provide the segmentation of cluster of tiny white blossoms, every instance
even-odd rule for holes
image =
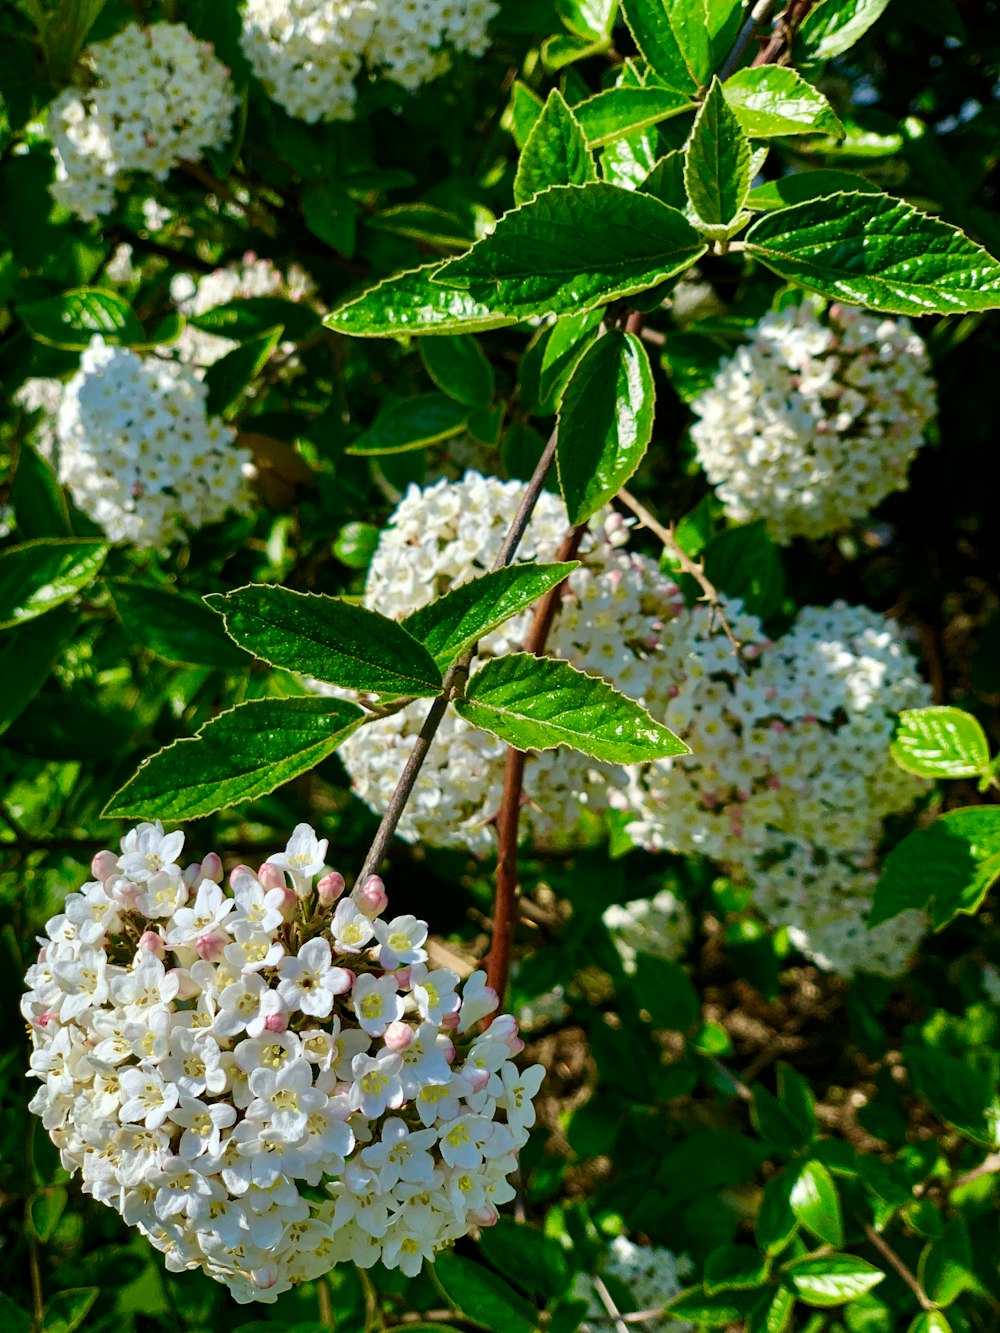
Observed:
[[[805,299],[800,305],[767,314],[754,330],[750,341],[719,369],[712,385],[692,405],[698,419],[691,431],[698,459],[735,522],[764,519],[775,538],[783,543],[798,535],[816,537],[835,532],[868,515],[889,493],[906,488],[907,470],[937,409],[926,346],[906,320],[886,319],[834,304],[822,320],[812,302]]]
[[[403,616],[488,569],[519,506],[524,485],[468,472],[461,480],[408,490],[381,536],[366,582],[365,603],[387,616]],[[635,698],[649,690],[649,674],[656,662],[647,654],[665,618],[677,613],[681,594],[649,559],[617,549],[628,529],[611,513],[597,519],[598,531],[583,542],[580,568],[572,574],[548,642],[553,652],[583,670],[603,675]],[[500,805],[506,744],[448,711],[399,826],[399,834],[410,841],[465,847],[476,853],[489,853],[495,842],[490,822]],[[525,773],[525,826],[542,842],[573,836],[584,808],[598,813],[607,808],[610,790],[625,785],[625,771],[564,749],[530,756]],[[375,810],[385,808],[426,715],[427,705],[421,700],[356,732],[339,750],[357,794]],[[552,561],[569,527],[565,507],[556,496],[543,492],[518,552],[521,559]],[[507,622],[480,641],[478,662],[519,649],[528,630],[530,612]]]
[[[207,149],[221,147],[229,137],[232,115],[236,102],[227,68],[218,61],[210,45],[200,41],[182,24],[158,23],[144,28],[132,23],[112,37],[88,47],[81,61],[79,83],[61,93],[50,106],[47,125],[56,156],[56,178],[51,190],[56,200],[87,221],[112,210],[115,196],[133,173],[147,173],[160,181],[183,160],[198,160]]]
[[[637,1245],[623,1236],[613,1240],[601,1262],[599,1276],[604,1279],[609,1277],[627,1291],[629,1298],[627,1305],[615,1305],[621,1317],[647,1311],[660,1311],[679,1295],[694,1266],[686,1255],[678,1255],[664,1247]],[[578,1273],[571,1294],[589,1303],[585,1323],[581,1325],[581,1333],[599,1333],[612,1326],[613,1321],[590,1276]],[[685,1333],[694,1327],[686,1321],[652,1313],[649,1318],[629,1325],[647,1333]]]
[[[123,837],[121,853],[98,852],[90,881],[48,922],[38,962],[29,969],[22,1007],[33,1041],[31,1068],[42,1084],[31,1102],[70,1171],[80,1171],[84,1191],[115,1209],[162,1251],[170,1271],[199,1268],[228,1285],[236,1301],[269,1300],[347,1260],[366,1268],[378,1260],[413,1277],[441,1246],[497,1219],[497,1207],[515,1195],[508,1181],[534,1118],[533,1101],[544,1073],[539,1065],[520,1073],[511,1059],[522,1047],[513,1018],[501,1015],[480,1035],[473,1030],[499,1003],[479,971],[460,990],[458,974],[428,965],[427,924],[408,914],[387,919],[385,886],[374,876],[346,895],[343,876],[323,870],[328,846],[305,824],[297,826],[285,850],[254,870],[237,866],[225,890],[219,856],[180,868],[184,834],[144,823]]]
[[[665,888],[649,899],[641,899],[621,904],[613,904],[604,911],[602,919],[620,954],[625,972],[635,972],[637,955],[642,953],[677,961],[684,955],[693,934],[694,922],[688,906],[670,890]]]
[[[245,0],[241,44],[249,63],[270,96],[290,115],[310,122],[353,119],[356,100],[355,80],[364,67],[383,74],[410,92],[442,74],[449,67],[451,51],[479,56],[488,48],[487,26],[500,7],[492,0],[382,0]]]
[[[207,390],[190,368],[155,356],[142,357],[129,349],[109,346],[97,335],[82,355],[80,368],[63,389],[51,439],[60,481],[67,486],[77,506],[105,531],[112,542],[159,548],[182,537],[184,530],[194,530],[250,505],[250,494],[246,474],[251,455],[235,443],[235,430],[206,411]]]

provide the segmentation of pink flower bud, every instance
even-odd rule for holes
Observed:
[[[229,878],[230,886],[234,887],[238,878],[244,875],[247,875],[256,881],[257,877],[252,868],[243,864],[239,864],[230,871]]]
[[[412,983],[412,976],[410,967],[404,967],[397,970],[394,974],[397,984],[400,989],[407,989],[411,987]]]
[[[524,1048],[524,1043],[519,1036],[517,1023],[512,1015],[500,1015],[490,1023],[490,1035],[499,1038],[504,1044],[512,1056],[520,1053]]]
[[[57,1020],[57,1014],[52,1011],[45,1011],[37,1017],[35,1021],[37,1026],[44,1027]]]
[[[462,1077],[471,1089],[473,1095],[482,1092],[488,1085],[491,1075],[487,1069],[476,1066],[466,1066],[462,1071]]]
[[[201,988],[198,983],[193,980],[189,971],[184,968],[168,969],[167,975],[177,975],[180,984],[177,999],[184,1000],[193,998],[201,994]]]
[[[461,1020],[460,1012],[455,1011],[454,1012],[443,1015],[440,1026],[444,1029],[449,1030],[456,1030]]]
[[[121,877],[116,881],[107,883],[105,887],[110,896],[122,907],[126,910],[137,910],[137,902],[141,892],[140,887]],[[147,891],[152,891],[153,879],[147,886]]]
[[[347,980],[347,985],[338,988],[336,993],[348,993],[354,985],[356,980],[356,973],[352,970],[348,968],[340,968]]]
[[[356,889],[354,895],[358,907],[363,914],[372,919],[384,911],[388,903],[388,899],[383,882],[379,876],[371,875],[360,889]]]
[[[287,1030],[289,1021],[287,1013],[271,1013],[266,1019],[264,1025],[267,1031],[273,1033],[282,1033]]]
[[[272,1287],[277,1283],[279,1276],[279,1271],[276,1265],[266,1268],[252,1270],[250,1274],[251,1280],[258,1289],[262,1290],[266,1290]]]
[[[394,1052],[399,1052],[411,1045],[414,1038],[413,1028],[401,1021],[394,1021],[387,1028],[384,1035],[384,1043],[386,1048]]]
[[[330,906],[341,897],[346,887],[345,879],[339,872],[333,871],[321,878],[316,886],[319,902],[324,906]]]
[[[286,884],[284,873],[280,867],[270,862],[265,862],[260,866],[257,877],[264,890],[269,890],[277,888],[285,888]]]
[[[480,1208],[470,1211],[467,1215],[469,1221],[482,1228],[495,1226],[499,1219],[498,1211],[494,1205],[487,1203]]]
[[[166,950],[164,940],[157,931],[149,930],[142,935],[137,943],[140,951],[147,952],[161,959],[165,956]]]
[[[93,858],[91,864],[91,871],[95,878],[103,883],[118,872],[118,857],[111,850],[101,850]]]
[[[456,1053],[454,1044],[450,1041],[443,1041],[438,1044],[438,1049],[443,1055],[447,1063],[450,1064],[454,1062]]]
[[[206,961],[213,961],[221,955],[227,942],[227,936],[217,932],[209,932],[197,939],[195,947],[200,958]]]
[[[281,915],[286,922],[293,921],[297,915],[299,904],[299,898],[293,889],[281,885],[277,886],[282,894]]]
[[[183,881],[189,888],[201,882],[202,877],[201,872],[202,868],[200,863],[195,862],[189,865],[184,869],[182,877]]]
[[[224,876],[223,864],[220,857],[215,852],[210,852],[205,858],[201,866],[202,877],[216,883],[222,883]]]

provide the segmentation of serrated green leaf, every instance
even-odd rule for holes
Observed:
[[[247,338],[236,348],[218,360],[206,371],[204,380],[207,390],[207,412],[228,418],[245,390],[263,369],[282,337],[283,327],[279,325],[256,336]]]
[[[451,398],[469,408],[483,408],[492,401],[495,391],[495,378],[492,366],[476,340],[468,335],[423,339],[419,345],[420,356],[427,373],[440,390]]]
[[[441,674],[428,650],[395,621],[366,608],[330,596],[300,593],[277,586],[250,585],[207,600],[224,616],[226,631],[236,642],[269,664],[358,691],[399,696],[432,697],[440,692]]]
[[[826,98],[795,70],[784,66],[767,65],[742,69],[727,79],[722,89],[725,100],[735,114],[745,133],[752,138],[765,138],[801,134],[826,134],[838,137],[843,131],[843,125]]]
[[[978,805],[949,812],[927,827],[914,831],[895,847],[888,856],[876,888],[868,924],[873,927],[907,910],[928,911],[934,929],[941,929],[959,914],[973,915],[1000,874],[1000,807]]]
[[[46,1244],[51,1238],[68,1202],[68,1192],[61,1186],[53,1186],[32,1196],[28,1203],[27,1213],[32,1232],[39,1243]]]
[[[541,329],[529,346],[521,362],[519,373],[521,403],[530,414],[540,416],[551,415],[558,410],[565,387],[581,357],[597,337],[601,320],[601,311],[591,311],[579,316],[565,316]]]
[[[676,150],[660,157],[639,187],[643,193],[650,194],[669,206],[682,211],[688,207],[688,202],[684,179],[685,153],[681,150]]]
[[[493,234],[436,272],[434,281],[464,289],[477,304],[488,301],[512,320],[548,314],[572,314],[651,287],[691,266],[707,247],[681,213],[650,197],[602,182],[587,185],[554,187],[501,218]]]
[[[742,226],[744,219],[742,211],[751,183],[750,169],[751,159],[750,146],[737,118],[728,106],[720,82],[715,78],[696,118],[685,153],[684,178],[686,191],[701,231],[715,239],[723,239]]]
[[[536,565],[532,564],[512,565],[483,575],[459,586],[405,618],[401,623],[404,629],[429,651],[438,667],[443,670],[482,637],[513,616],[525,610],[561,582],[577,567],[579,561],[558,564]]]
[[[227,637],[218,616],[208,609],[200,599],[158,585],[113,579],[107,584],[116,610],[128,635],[144,649],[164,661],[174,664],[204,666],[233,671],[247,670],[252,658]]]
[[[705,1327],[722,1327],[741,1323],[749,1313],[757,1299],[756,1292],[733,1290],[712,1294],[702,1285],[685,1290],[666,1307],[671,1316]]]
[[[805,1258],[794,1261],[786,1266],[785,1274],[800,1299],[813,1307],[830,1308],[856,1300],[884,1280],[885,1274],[864,1260],[845,1254],[831,1254],[818,1258]]]
[[[606,762],[625,764],[689,753],[688,747],[639,705],[621,694],[603,679],[585,674],[564,661],[519,653],[489,661],[469,681],[465,697],[455,701],[456,710],[468,721],[496,735],[519,750],[543,750],[565,745]]]
[[[900,716],[890,748],[895,762],[906,771],[928,778],[949,778],[978,777],[989,771],[990,762],[989,742],[978,720],[961,709],[943,706],[904,711]]]
[[[95,580],[111,548],[103,541],[54,538],[42,538],[0,551],[0,630],[22,624],[55,608],[71,598]]]
[[[615,15],[618,0],[556,0],[556,8],[564,22],[578,36],[589,39],[608,39]]]
[[[626,21],[644,58],[657,77],[667,87],[686,94],[696,92],[708,82],[711,74],[712,60],[708,14],[704,0],[624,0],[623,8]]]
[[[80,1326],[95,1303],[99,1294],[99,1287],[69,1289],[59,1292],[50,1299],[46,1306],[42,1323],[42,1333],[72,1333]]]
[[[713,1295],[723,1291],[756,1289],[766,1281],[769,1267],[768,1258],[750,1245],[727,1244],[713,1251],[706,1260],[704,1274],[704,1285],[706,1293]]]
[[[519,160],[514,185],[514,198],[517,205],[522,205],[542,191],[556,185],[583,185],[597,180],[596,165],[579,121],[558,90],[552,90],[530,133]]]
[[[559,415],[556,458],[560,488],[572,526],[585,523],[616,495],[640,465],[652,436],[655,407],[655,386],[647,352],[637,335],[610,329],[587,349],[577,364],[563,394]]]
[[[439,260],[391,277],[333,310],[323,321],[325,325],[347,336],[366,338],[390,336],[449,334],[487,330],[518,322],[519,317],[501,313],[477,301],[469,293],[436,284],[432,279],[443,267]]]
[[[142,343],[145,337],[142,327],[127,301],[113,292],[98,288],[82,287],[70,290],[59,296],[19,306],[16,312],[33,338],[50,346],[73,350],[81,350],[87,347],[94,336],[99,334],[108,343],[127,345]]]
[[[523,151],[532,130],[543,109],[543,101],[535,92],[520,80],[514,82],[504,124],[512,134],[519,151]]]
[[[877,194],[882,193],[881,188],[858,174],[837,170],[820,169],[812,171],[800,171],[751,189],[747,199],[747,207],[755,211],[770,212],[838,193],[853,192]]]
[[[474,1324],[495,1333],[536,1333],[538,1322],[534,1308],[499,1276],[490,1270],[468,1259],[446,1252],[438,1257],[433,1268],[434,1275],[450,1303]]]
[[[806,15],[795,36],[794,49],[798,61],[814,61],[828,59],[845,52],[868,30],[887,8],[889,0],[823,0]]]
[[[0,680],[4,681],[0,694],[0,735],[11,725],[43,686],[80,623],[78,617],[66,606],[41,618],[0,632]]]
[[[296,697],[250,701],[212,719],[201,728],[196,737],[180,740],[153,755],[109,802],[103,817],[178,820],[192,819],[257,799],[316,766],[363,723],[366,714],[355,704],[337,699]]]
[[[371,426],[354,439],[345,452],[357,456],[373,456],[397,454],[421,448],[428,444],[449,438],[460,433],[465,429],[468,418],[468,408],[447,395],[434,393],[405,398],[382,411]]]
[[[836,1186],[830,1173],[820,1161],[812,1160],[804,1163],[798,1168],[789,1196],[789,1202],[793,1213],[801,1225],[823,1243],[835,1246],[843,1245],[843,1227],[840,1204]]]
[[[572,110],[591,149],[597,148],[650,127],[693,108],[693,102],[689,96],[667,88],[624,86],[605,90],[576,105]]]
[[[832,299],[843,300],[881,312],[912,315],[949,314],[1000,307],[1000,263],[960,231],[889,196],[857,192],[837,194],[769,214],[757,220],[746,237],[747,252],[787,280]]]

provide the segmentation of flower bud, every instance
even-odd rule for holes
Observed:
[[[256,882],[257,876],[251,867],[244,864],[239,864],[230,871],[229,878],[230,887],[235,887],[238,880],[244,876],[248,876]]]
[[[282,901],[280,909],[283,919],[287,922],[293,921],[297,914],[300,900],[294,890],[281,884],[281,886],[276,886],[282,894]]]
[[[401,1021],[394,1021],[387,1027],[383,1039],[386,1048],[394,1052],[402,1051],[412,1044],[414,1037],[413,1029],[407,1024]]]
[[[320,904],[324,906],[330,906],[339,899],[345,890],[346,884],[344,877],[339,872],[333,871],[322,877],[318,882],[316,888]]]
[[[138,949],[143,952],[148,952],[162,959],[166,953],[166,948],[163,938],[156,930],[147,930],[140,938],[138,942]]]
[[[278,1012],[267,1015],[264,1025],[266,1030],[271,1033],[282,1033],[287,1031],[289,1022],[287,1013]]]
[[[460,1012],[456,1010],[450,1013],[443,1015],[441,1022],[441,1027],[450,1030],[457,1030],[461,1019]]]
[[[226,935],[216,932],[208,932],[197,939],[195,948],[200,958],[206,961],[214,961],[221,956],[228,941]]]
[[[277,888],[284,889],[286,885],[284,873],[280,867],[270,862],[264,862],[260,867],[256,877],[264,889],[269,890]]]
[[[499,1219],[499,1214],[497,1209],[493,1204],[487,1203],[480,1208],[469,1212],[468,1216],[470,1221],[481,1228],[491,1227],[495,1225]]]
[[[202,877],[216,883],[222,884],[224,876],[223,864],[220,857],[214,852],[210,852],[205,858],[201,866]]]
[[[95,879],[103,883],[117,873],[119,859],[114,852],[107,850],[97,852],[91,861],[91,871]]]
[[[368,878],[363,886],[355,891],[354,896],[360,911],[371,919],[383,912],[388,904],[388,899],[383,882],[379,876],[373,875]]]
[[[191,863],[183,872],[182,878],[184,883],[190,888],[201,882],[202,876],[200,863]]]

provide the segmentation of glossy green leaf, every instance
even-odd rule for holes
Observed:
[[[789,1200],[792,1211],[801,1225],[823,1243],[835,1246],[843,1245],[843,1227],[840,1204],[836,1186],[827,1168],[819,1161],[811,1160],[804,1163],[798,1168],[789,1196]]]
[[[54,538],[42,538],[0,551],[0,630],[21,624],[47,612],[67,601],[93,582],[107,557],[110,547],[103,541]]]
[[[419,345],[420,356],[427,373],[439,389],[457,402],[469,408],[485,407],[492,401],[495,391],[495,376],[490,362],[475,339],[467,335],[422,340]]]
[[[400,624],[412,637],[422,643],[442,670],[486,634],[513,616],[523,611],[561,582],[579,565],[576,561],[557,564],[533,564],[513,565],[483,575],[457,587],[406,617]]]
[[[97,1287],[69,1289],[57,1293],[47,1302],[42,1323],[42,1333],[73,1333],[84,1321],[97,1299],[100,1291]]]
[[[1000,263],[955,228],[889,196],[864,193],[840,193],[758,218],[746,237],[747,252],[787,280],[832,299],[843,300],[882,312],[912,315],[949,314],[996,308],[1000,303]]]
[[[0,680],[4,681],[0,694],[0,733],[4,732],[26,707],[45,683],[78,626],[78,617],[66,606],[41,618],[0,631]]]
[[[737,118],[728,106],[720,83],[715,79],[698,113],[685,154],[684,177],[686,191],[700,230],[714,239],[724,239],[740,228],[745,220],[742,210],[751,184],[750,168],[751,160],[750,146]]]
[[[395,621],[363,607],[334,597],[300,593],[277,586],[250,585],[206,600],[223,615],[227,633],[244,648],[272,665],[358,691],[399,696],[431,697],[440,692],[441,674],[428,650]]]
[[[281,325],[286,338],[297,341],[306,336],[319,324],[319,317],[309,305],[275,296],[252,296],[239,298],[190,317],[188,322],[202,331],[239,342],[258,337]]]
[[[253,337],[247,338],[236,348],[215,362],[205,373],[204,382],[208,390],[207,409],[209,413],[229,417],[246,389],[256,378],[267,363],[282,337],[283,329],[280,325]]]
[[[786,66],[766,65],[742,69],[727,79],[723,87],[723,94],[746,134],[752,138],[764,138],[800,134],[827,134],[836,137],[844,131],[841,122],[824,95],[793,69]]]
[[[507,1282],[489,1269],[452,1253],[445,1253],[437,1257],[432,1273],[451,1304],[475,1325],[495,1333],[536,1333],[538,1322],[535,1308],[514,1290]]]
[[[647,196],[601,182],[585,186],[555,187],[501,218],[493,234],[435,273],[435,281],[464,289],[476,304],[488,301],[512,320],[548,314],[572,314],[651,287],[691,266],[706,248],[698,234],[680,213]]]
[[[647,353],[638,336],[610,329],[591,345],[577,364],[563,394],[559,415],[556,454],[559,482],[571,525],[585,523],[619,492],[641,463],[652,435],[655,407],[655,387]]]
[[[704,1286],[707,1293],[712,1295],[723,1291],[756,1289],[766,1281],[769,1266],[767,1257],[751,1246],[739,1244],[727,1244],[713,1251],[706,1260],[704,1272]]]
[[[964,1217],[959,1214],[946,1222],[942,1235],[926,1246],[920,1257],[917,1273],[918,1278],[929,1299],[942,1308],[950,1306],[967,1291],[974,1290],[978,1285],[969,1233]]]
[[[560,16],[569,28],[580,37],[591,39],[608,39],[617,8],[617,0],[555,0],[556,8]]]
[[[725,1327],[729,1325],[741,1325],[757,1300],[757,1292],[736,1290],[709,1293],[703,1285],[685,1290],[666,1307],[670,1315],[696,1325],[707,1327]]]
[[[468,417],[468,408],[445,394],[434,393],[403,399],[382,411],[371,426],[354,439],[346,451],[350,455],[373,456],[403,453],[457,435],[465,429]]]
[[[876,194],[882,193],[881,188],[858,174],[837,170],[819,169],[794,173],[756,187],[750,191],[747,200],[747,207],[755,211],[770,212],[838,193],[857,192]]]
[[[72,532],[64,492],[50,463],[31,445],[22,443],[12,487],[11,498],[14,508],[18,534],[24,541],[45,537],[59,537],[70,536]]]
[[[597,170],[581,124],[558,90],[552,90],[532,129],[520,157],[514,184],[514,198],[517,205],[525,203],[542,191],[557,185],[583,185],[597,180]]]
[[[686,94],[694,93],[707,84],[711,74],[712,60],[708,14],[704,0],[624,0],[623,8],[626,21],[642,54],[657,77],[667,87]]]
[[[519,316],[502,313],[474,299],[470,293],[442,286],[431,280],[443,267],[439,260],[420,268],[395,275],[333,310],[323,321],[327,326],[347,336],[366,338],[390,336],[448,334],[487,330],[518,322]]]
[[[858,41],[887,8],[890,0],[821,0],[805,17],[796,34],[794,48],[797,60],[813,61],[827,59],[845,52]]]
[[[682,211],[688,207],[688,201],[684,178],[684,168],[686,156],[683,150],[675,150],[659,158],[640,186],[641,192],[650,194],[669,206]]]
[[[952,1327],[944,1314],[939,1311],[928,1311],[917,1316],[908,1326],[907,1333],[952,1333]]]
[[[113,579],[108,585],[115,608],[127,634],[142,648],[168,663],[203,666],[235,671],[246,670],[253,659],[226,636],[220,619],[199,599],[159,585]]]
[[[771,1255],[779,1254],[789,1243],[798,1230],[799,1223],[791,1207],[790,1198],[796,1175],[792,1170],[785,1170],[770,1179],[765,1186],[755,1225],[756,1238],[761,1248]]]
[[[176,742],[146,760],[134,777],[113,797],[104,813],[105,817],[181,820],[192,819],[257,799],[318,765],[364,722],[365,712],[355,704],[341,700],[315,697],[298,697],[282,699],[264,699],[245,703],[208,721],[194,737]]]
[[[548,1299],[562,1295],[568,1286],[571,1274],[568,1258],[561,1244],[535,1227],[517,1222],[512,1218],[502,1216],[496,1224],[481,1231],[479,1241],[480,1250],[495,1269],[524,1291]]]
[[[512,134],[519,150],[523,151],[532,130],[542,112],[543,106],[542,98],[520,80],[516,80],[512,89],[510,101],[506,115],[505,123]]]
[[[519,374],[521,403],[531,415],[546,416],[558,411],[563,393],[575,367],[584,353],[597,337],[601,318],[601,311],[592,311],[576,316],[564,316],[540,330],[529,346],[521,362]]]
[[[127,301],[113,292],[98,288],[81,287],[65,292],[60,296],[22,305],[17,308],[18,315],[32,337],[51,346],[74,350],[85,349],[98,333],[106,342],[125,345],[142,343],[145,337],[142,327]]]
[[[573,112],[590,147],[596,148],[647,128],[693,108],[693,102],[689,96],[667,88],[623,86],[605,90],[576,105]]]
[[[710,580],[730,597],[739,598],[748,612],[766,620],[779,609],[784,595],[785,577],[779,549],[767,532],[763,520],[754,523],[727,528],[709,541],[703,552],[706,572]]]
[[[46,1245],[51,1238],[68,1202],[68,1192],[61,1186],[53,1186],[33,1195],[28,1202],[28,1217],[31,1229],[36,1239]]]
[[[964,1056],[959,1056],[927,1046],[908,1045],[904,1047],[905,1062],[916,1091],[927,1100],[938,1116],[974,1141],[988,1147],[995,1147],[991,1122],[995,1109],[996,1087],[990,1070]]]
[[[856,1300],[884,1280],[885,1274],[864,1260],[845,1254],[831,1254],[817,1258],[802,1258],[786,1266],[785,1275],[800,1299],[811,1306],[822,1308],[831,1308]]]
[[[688,747],[640,706],[617,691],[603,679],[580,672],[565,661],[519,653],[488,661],[470,680],[465,697],[456,701],[455,708],[467,720],[521,750],[543,750],[565,745],[607,762],[625,764],[688,753]]]
[[[891,746],[892,756],[898,765],[906,771],[928,778],[948,778],[979,777],[988,771],[990,763],[989,742],[979,721],[967,712],[953,707],[929,707],[901,712]]]
[[[795,1295],[785,1287],[778,1287],[756,1307],[747,1323],[746,1333],[786,1333],[792,1326],[795,1303]]]
[[[887,857],[868,919],[872,927],[907,910],[928,911],[934,929],[941,929],[958,914],[973,915],[1000,875],[1000,808],[993,806],[975,806],[952,811],[904,838]]]

